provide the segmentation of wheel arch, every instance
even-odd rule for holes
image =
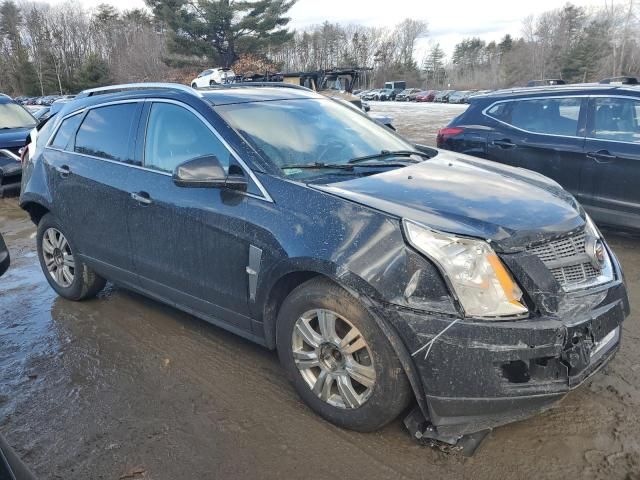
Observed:
[[[404,372],[409,380],[415,398],[419,407],[426,419],[430,418],[425,392],[418,370],[407,348],[393,325],[384,319],[384,313],[378,305],[372,298],[375,294],[375,290],[361,278],[350,272],[342,275],[336,275],[329,271],[316,268],[309,268],[305,269],[291,270],[284,273],[275,280],[265,299],[263,313],[263,321],[265,344],[269,349],[276,349],[277,316],[284,300],[298,286],[316,277],[323,277],[336,284],[362,303],[390,343],[400,362]]]
[[[48,213],[50,213],[50,209],[46,206],[39,202],[35,201],[27,201],[20,204],[21,208],[29,213],[31,219],[34,224],[38,225],[41,219]]]

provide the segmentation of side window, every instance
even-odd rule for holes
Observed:
[[[135,135],[135,121],[138,104],[134,103],[126,103],[95,108],[88,112],[76,135],[75,148],[76,152],[112,160],[123,161],[128,161],[130,135]]]
[[[510,105],[514,102],[503,102],[501,103],[497,103],[490,107],[487,111],[487,115],[495,119],[506,123],[510,123],[510,114],[509,116],[510,109]]]
[[[149,168],[172,173],[177,166],[188,160],[207,155],[215,155],[227,171],[230,160],[230,152],[206,125],[195,115],[185,108],[170,103],[154,103],[151,108],[148,121],[144,153],[144,165]]]
[[[640,116],[640,101],[626,98],[594,98],[594,112],[590,137],[598,139],[629,142],[640,143],[640,130],[639,126]]]
[[[577,136],[578,123],[582,101],[581,98],[543,98],[537,99],[516,100],[495,105],[486,112],[491,116],[520,129],[535,133],[573,136]]]
[[[66,149],[70,140],[76,131],[83,116],[80,112],[76,115],[69,117],[63,121],[56,134],[51,144],[52,147],[62,149]],[[48,122],[53,125],[54,122]]]

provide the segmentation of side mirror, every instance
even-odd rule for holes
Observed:
[[[247,181],[244,175],[240,174],[233,174],[227,175],[222,165],[216,156],[212,155],[207,155],[189,160],[183,163],[176,168],[173,174],[173,180],[175,184],[182,187],[201,188],[225,188],[237,190],[246,190],[247,186]]]

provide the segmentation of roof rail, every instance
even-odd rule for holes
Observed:
[[[201,97],[202,95],[194,89],[189,86],[175,83],[147,82],[143,83],[133,83],[107,86],[94,88],[81,91],[77,96],[78,98],[113,92],[132,90],[155,89],[166,89],[180,91]]]

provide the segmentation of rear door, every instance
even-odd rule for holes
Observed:
[[[79,252],[94,269],[111,280],[133,281],[134,274],[126,221],[126,210],[129,205],[129,175],[132,170],[135,135],[142,103],[133,101],[95,107],[67,118],[63,121],[43,154],[45,163],[48,167],[54,198],[55,212]]]
[[[495,131],[489,134],[487,149],[487,158],[503,163],[536,171],[555,180],[580,199],[583,194],[580,178],[585,159],[584,152],[584,121],[587,97],[547,97],[504,101],[496,103],[485,110],[485,114],[498,122]]]
[[[242,239],[246,198],[243,193],[217,188],[191,188],[179,187],[173,182],[172,174],[176,167],[188,160],[205,155],[215,155],[227,170],[235,165],[230,151],[210,127],[204,118],[189,106],[183,104],[158,100],[145,105],[145,128],[141,135],[140,155],[143,159],[143,168],[133,173],[129,184],[130,194],[127,200],[128,223],[131,239],[135,266],[143,289],[164,299],[225,321],[244,330],[250,330],[250,321],[245,315],[248,311],[248,271],[249,244]]]
[[[597,222],[620,226],[640,227],[640,99],[628,97],[594,97],[590,99],[585,148],[586,156],[585,188],[588,192],[583,203]]]

